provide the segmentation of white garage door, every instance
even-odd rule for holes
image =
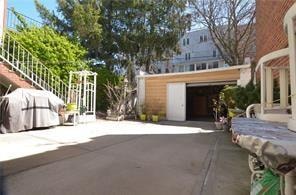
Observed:
[[[179,121],[185,121],[186,119],[186,84],[184,83],[170,83],[168,84],[167,85],[167,118],[168,120]]]

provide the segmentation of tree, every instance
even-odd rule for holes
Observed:
[[[147,71],[153,62],[167,57],[173,52],[178,52],[177,44],[179,37],[190,25],[190,19],[185,12],[187,1],[181,0],[160,0],[142,1],[128,0],[124,1],[120,0],[103,0],[99,3],[93,0],[57,0],[58,4],[58,14],[52,13],[35,0],[37,8],[41,16],[46,23],[55,27],[59,32],[68,34],[72,36],[77,34],[77,39],[81,41],[83,45],[89,49],[89,53],[91,57],[97,57],[100,61],[104,61],[106,67],[112,70],[114,66],[119,65],[126,68],[130,75],[133,75],[134,66],[143,67]],[[92,42],[87,41],[89,36],[88,32],[98,32],[84,26],[84,23],[78,22],[79,25],[75,25],[79,18],[87,18],[86,9],[99,15],[91,24],[101,27],[101,36],[96,36]],[[90,49],[97,46],[98,50]],[[81,28],[85,31],[82,35]],[[84,6],[84,9],[78,7]]]
[[[88,49],[88,54],[94,58],[97,58],[101,39],[102,28],[99,22],[101,13],[99,5],[96,0],[84,0],[80,1],[76,0],[57,0],[58,6],[58,14],[51,12],[37,0],[34,0],[36,7],[39,12],[44,24],[53,28],[58,32],[66,36],[75,41],[80,41],[81,44]],[[57,16],[61,15],[62,17]]]
[[[243,64],[246,56],[251,54],[254,52],[255,44],[255,29],[254,25],[255,21],[255,2],[247,0],[191,0],[191,10],[193,11],[195,20],[198,24],[207,28],[208,28],[211,36],[215,45],[219,51],[226,63],[230,65],[234,65]]]
[[[85,61],[86,50],[82,46],[77,43],[71,42],[68,38],[57,33],[52,29],[48,27],[39,28],[35,27],[29,27],[23,29],[19,32],[13,35],[19,43],[25,47],[29,51],[54,73],[59,76],[65,81],[69,81],[68,80],[69,71],[75,71],[85,69],[89,69]]]

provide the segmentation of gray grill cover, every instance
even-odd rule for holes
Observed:
[[[60,107],[64,105],[64,102],[52,93],[47,91],[38,90],[32,89],[27,89],[19,88],[14,91],[8,95],[4,96],[0,102],[0,133],[10,133],[17,132],[30,129],[43,127],[47,127],[59,125],[59,119],[58,112]]]

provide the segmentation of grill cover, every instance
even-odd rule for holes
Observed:
[[[59,125],[59,110],[64,104],[64,102],[52,93],[47,91],[31,89],[18,88],[11,93],[1,98],[0,105],[0,133],[12,133],[36,128],[49,127]]]

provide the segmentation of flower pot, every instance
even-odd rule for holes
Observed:
[[[75,103],[68,103],[66,107],[66,110],[69,111],[73,111],[77,110],[77,104]]]
[[[217,120],[215,123],[216,129],[221,130],[222,129],[222,125],[221,122],[217,122]]]
[[[146,114],[141,114],[140,117],[141,122],[142,121],[146,121]]]
[[[152,115],[152,122],[158,122],[159,120],[159,116],[157,115]]]

